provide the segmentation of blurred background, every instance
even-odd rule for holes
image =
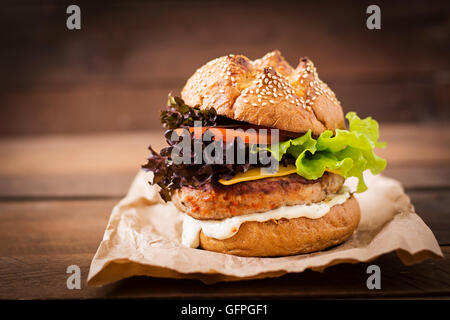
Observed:
[[[0,299],[139,297],[267,297],[379,297],[448,297],[450,285],[450,127],[450,1],[290,1],[278,0],[244,1],[94,1],[48,1],[0,1]],[[263,282],[230,283],[206,288],[186,281],[155,279],[133,281],[102,289],[88,288],[84,285],[92,257],[102,238],[111,210],[127,192],[134,177],[146,160],[150,143],[156,151],[165,145],[158,111],[165,107],[168,93],[178,94],[195,70],[210,60],[230,53],[243,54],[254,60],[277,48],[294,67],[304,55],[313,60],[322,79],[330,85],[341,101],[345,112],[356,111],[361,117],[372,116],[380,122],[381,141],[387,141],[387,148],[377,150],[377,154],[387,159],[388,165],[383,174],[401,182],[419,215],[433,231],[447,259],[406,269],[394,256],[377,260],[383,271],[383,290],[375,290],[369,295],[364,281],[352,281],[355,274],[366,276],[365,265],[343,266],[315,277],[312,273]],[[83,290],[67,290],[67,265],[80,265],[83,277]],[[381,30],[370,30],[366,28],[367,6],[377,4],[381,9]],[[81,30],[67,30],[67,6],[75,4],[81,8]]]
[[[178,94],[189,76],[200,66],[214,58],[231,53],[243,54],[254,60],[277,47],[294,67],[300,57],[307,56],[315,62],[320,76],[336,93],[346,111],[357,111],[360,116],[372,116],[381,122],[448,122],[450,118],[450,1],[225,1],[167,1],[15,1],[3,2],[0,14],[1,47],[0,55],[0,136],[59,134],[161,129],[156,111],[164,107],[169,92]],[[81,30],[71,31],[66,28],[66,8],[70,3],[81,6]],[[377,3],[381,9],[381,30],[367,30],[366,25],[366,7]]]

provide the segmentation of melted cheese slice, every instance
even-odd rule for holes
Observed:
[[[223,179],[219,179],[219,183],[223,185],[230,185],[238,183],[243,182],[261,179],[268,178],[284,176],[292,174],[297,172],[295,165],[287,165],[286,167],[280,166],[278,171],[273,173],[269,172],[267,169],[261,168],[253,168],[244,173],[239,173],[235,175],[232,179],[228,180]],[[337,170],[332,170],[326,169],[325,171],[337,174],[341,173]]]
[[[255,180],[267,178],[285,176],[291,174],[296,173],[296,167],[292,165],[285,166],[280,166],[278,172],[271,173],[263,168],[253,168],[244,173],[239,173],[235,175],[232,179],[228,180],[220,179],[219,182],[224,185],[230,185],[242,182]]]

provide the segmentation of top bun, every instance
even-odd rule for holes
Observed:
[[[214,108],[219,115],[257,125],[277,128],[283,130],[299,133],[311,130],[314,135],[318,135],[326,130],[345,129],[345,122],[342,108],[335,95],[324,82],[319,79],[316,69],[312,61],[305,57],[300,59],[299,64],[294,70],[277,49],[256,60],[252,61],[242,55],[229,55],[212,60],[197,70],[187,82],[181,93],[186,104],[204,109]]]

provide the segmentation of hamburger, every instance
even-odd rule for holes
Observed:
[[[162,201],[171,201],[184,215],[182,241],[185,246],[240,256],[258,256],[263,257],[292,255],[323,250],[346,241],[357,227],[360,219],[360,208],[353,194],[344,184],[347,178],[356,177],[359,181],[355,192],[364,192],[367,188],[362,174],[366,169],[377,175],[386,167],[386,161],[374,154],[374,147],[385,147],[379,140],[378,123],[370,117],[361,120],[354,112],[344,113],[340,103],[331,89],[319,78],[316,68],[310,58],[301,58],[295,69],[286,61],[279,51],[275,50],[254,61],[242,55],[228,55],[210,61],[196,71],[188,80],[179,97],[169,96],[167,107],[161,113],[161,122],[166,129],[165,136],[168,146],[157,152],[149,146],[150,154],[147,162],[142,168],[153,173],[150,183],[158,186]]]

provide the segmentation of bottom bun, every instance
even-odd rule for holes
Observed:
[[[270,220],[264,222],[248,221],[243,223],[240,227],[239,231],[232,237],[221,240],[209,237],[200,232],[200,247],[207,250],[241,256],[251,256],[260,257],[293,255],[303,253],[308,253],[325,249],[343,242],[349,238],[357,227],[360,219],[360,209],[357,201],[352,195],[345,203],[333,206],[327,214],[320,218],[316,219],[311,219],[303,217],[291,219]]]

